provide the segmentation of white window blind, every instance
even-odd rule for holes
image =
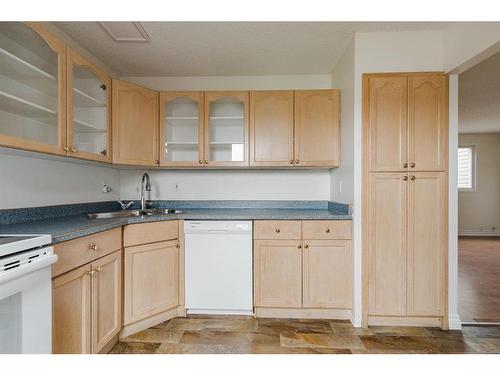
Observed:
[[[470,146],[465,147],[458,147],[458,189],[474,189],[474,157],[475,159],[474,151],[474,147]]]

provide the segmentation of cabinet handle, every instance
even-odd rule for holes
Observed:
[[[295,160],[295,164],[298,164],[299,162],[299,160]]]
[[[276,233],[280,233],[280,229],[278,228],[276,228],[275,231]]]
[[[408,176],[404,176],[403,179],[403,181],[407,181],[408,180]]]
[[[89,244],[89,250],[93,251],[97,251],[97,249],[98,249],[96,244]]]
[[[299,249],[303,248],[301,247],[303,246],[299,244],[297,247]]]
[[[413,162],[411,164],[410,162],[410,167],[413,168],[417,165]]]
[[[304,248],[308,249],[307,248],[309,247],[308,244],[304,244]]]
[[[208,164],[208,160],[205,160],[204,163],[207,164]]]
[[[415,176],[411,176],[410,178],[413,182],[416,178]]]
[[[408,163],[404,163],[403,166],[403,168],[408,168]]]
[[[330,229],[328,227],[326,230],[326,233],[330,233]]]

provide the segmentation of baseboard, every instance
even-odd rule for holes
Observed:
[[[116,334],[99,352],[99,354],[107,354],[115,345],[118,342],[119,338],[119,334]]]
[[[459,237],[464,236],[469,236],[488,237],[493,237],[500,236],[500,231],[487,231],[469,230],[460,230],[458,234]]]
[[[185,310],[184,306],[179,306],[168,310],[154,315],[136,322],[131,323],[123,327],[119,335],[120,339],[124,338],[141,331],[171,319],[180,316],[186,316]]]
[[[335,319],[350,320],[352,316],[351,309],[324,309],[302,308],[255,308],[255,317],[278,318],[305,319]]]
[[[449,315],[448,320],[449,330],[461,330],[462,328],[462,323],[460,319],[459,315]]]
[[[237,310],[205,309],[188,309],[190,308],[186,309],[186,314],[189,315],[242,315],[253,316],[254,314],[253,308],[252,310]]]
[[[444,326],[445,322],[443,317],[430,317],[396,316],[368,316],[368,326],[393,326],[434,327],[445,328]]]

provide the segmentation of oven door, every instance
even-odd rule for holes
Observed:
[[[51,322],[52,316],[51,266],[57,259],[56,255],[51,254],[43,257],[39,261],[24,265],[11,270],[0,273],[0,353],[44,353],[48,354],[52,352],[52,335]]]

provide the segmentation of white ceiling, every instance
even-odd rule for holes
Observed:
[[[417,22],[141,22],[142,26],[150,38],[152,42],[117,42],[96,22],[56,22],[55,24],[120,76],[195,76],[325,74],[330,73],[351,39],[354,32],[424,30],[443,29],[447,23]]]
[[[476,65],[463,73],[459,75],[459,133],[477,133],[500,132],[500,53],[498,53]]]

